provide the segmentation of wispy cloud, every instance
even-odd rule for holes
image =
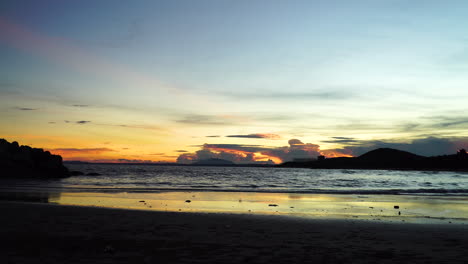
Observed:
[[[325,140],[321,142],[328,143],[345,143],[349,144],[351,143],[355,143],[359,142],[359,140],[349,137],[331,137],[331,139],[329,140]]]
[[[281,137],[280,136],[276,134],[260,133],[255,133],[257,134],[244,134],[232,135],[228,135],[225,137],[236,138],[244,138],[261,139],[281,139]]]
[[[83,120],[79,121],[76,121],[77,124],[86,124],[92,122],[90,121]]]
[[[195,125],[231,125],[233,124],[232,119],[230,120],[227,119],[219,116],[209,115],[187,115],[181,119],[175,120],[177,123],[181,123]]]
[[[114,125],[110,124],[106,124],[104,125],[115,126],[127,128],[145,129],[148,130],[165,130],[165,128],[159,126],[153,125],[134,124],[122,124]]]
[[[218,93],[222,96],[239,99],[246,100],[282,100],[280,101],[289,100],[295,100],[293,101],[302,100],[346,100],[352,97],[357,97],[353,92],[342,90],[327,90],[323,89],[325,90],[321,90],[310,92],[273,92],[269,91],[251,92],[228,92]]]
[[[148,155],[160,156],[165,155],[165,153],[152,153]]]
[[[23,111],[30,111],[39,110],[36,108],[22,107],[16,107],[15,109]]]
[[[71,106],[76,107],[81,107],[79,108],[85,107],[89,107],[89,105],[79,104],[74,104]]]
[[[46,149],[52,153],[64,156],[79,155],[97,155],[108,152],[115,152],[115,150],[108,148],[56,148],[52,149]]]

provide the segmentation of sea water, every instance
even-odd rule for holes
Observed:
[[[267,214],[299,217],[357,219],[381,221],[423,223],[449,223],[468,224],[468,172],[426,171],[313,169],[297,168],[257,167],[217,167],[105,164],[67,164],[69,170],[100,174],[96,176],[74,176],[62,179],[18,179],[0,179],[0,200],[7,200],[33,202],[42,202],[56,204],[146,210],[181,212],[201,212],[255,214]]]
[[[131,165],[119,164],[66,164],[70,170],[83,172],[86,174],[91,172],[101,174],[97,176],[74,176],[62,179],[54,179],[45,181],[31,180],[9,182],[20,188],[47,189],[57,189],[64,191],[132,192],[179,191],[260,192],[283,193],[366,194],[401,194],[424,195],[449,195],[468,196],[468,172],[430,171],[374,170],[323,169],[261,167],[218,167],[184,166]]]

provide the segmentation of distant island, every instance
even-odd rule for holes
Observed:
[[[391,169],[414,170],[468,170],[468,153],[463,149],[459,150],[458,153],[451,155],[436,156],[428,157],[417,155],[409,152],[388,148],[380,148],[368,152],[358,157],[349,157],[327,158],[323,156],[319,156],[317,160],[307,161],[293,161],[283,163],[277,166],[284,167],[326,169]]]
[[[0,139],[0,172],[1,178],[60,178],[69,176],[70,174],[68,170],[63,164],[61,156],[52,154],[48,151],[44,151],[43,149],[36,148],[32,148],[28,146],[21,146],[16,142],[11,143],[4,139]]]

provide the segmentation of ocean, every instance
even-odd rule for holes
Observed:
[[[167,191],[196,191],[291,193],[331,194],[400,194],[423,195],[449,195],[468,196],[468,172],[428,171],[375,170],[321,169],[260,167],[213,167],[179,166],[132,165],[118,164],[66,164],[71,171],[81,171],[85,173],[99,173],[99,176],[77,176],[61,179],[53,179],[44,181],[30,180],[9,182],[19,188],[49,191],[54,190],[73,192],[144,192]]]

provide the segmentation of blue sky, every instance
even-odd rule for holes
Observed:
[[[467,2],[461,1],[198,1],[31,1],[1,1],[0,6],[0,89],[2,110],[0,125],[0,136],[52,149],[70,147],[81,149],[103,148],[106,141],[113,152],[107,159],[120,157],[151,160],[175,160],[181,148],[191,153],[209,144],[244,144],[275,148],[287,147],[290,138],[320,146],[321,150],[337,150],[359,144],[369,146],[376,142],[405,143],[434,138],[446,140],[456,148],[464,145],[468,123],[466,102],[468,78],[465,73],[468,68]],[[253,137],[233,138],[227,135],[275,134],[274,139]],[[353,145],[333,141],[335,137],[353,138]],[[74,128],[68,125],[79,121],[91,121]],[[160,157],[152,157],[150,153],[165,153]],[[267,156],[257,153],[259,161]]]

